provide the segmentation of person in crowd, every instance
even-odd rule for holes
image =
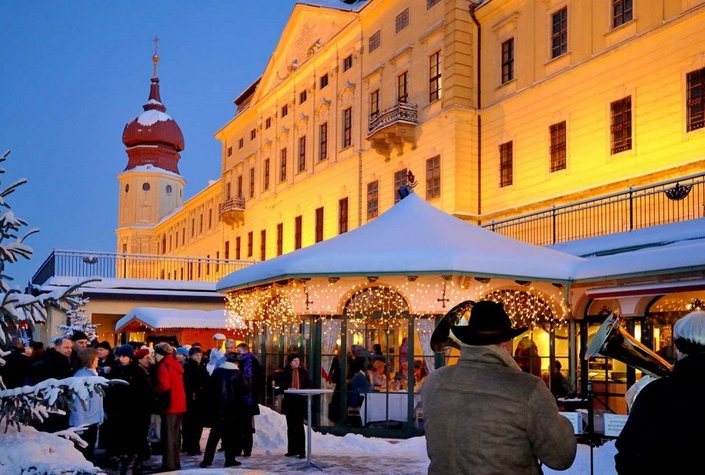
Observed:
[[[238,354],[229,352],[225,357],[226,359],[211,375],[209,383],[209,410],[207,414],[207,423],[211,428],[207,442],[203,460],[199,465],[206,468],[212,464],[218,441],[222,439],[222,444],[225,454],[225,467],[242,465],[235,457],[238,446],[238,429],[242,424],[241,420],[244,416],[245,401],[244,397],[249,388],[246,388],[238,364]]]
[[[157,362],[155,391],[162,406],[161,416],[162,420],[161,435],[163,442],[163,452],[162,471],[176,470],[181,468],[179,455],[181,415],[187,411],[185,390],[183,380],[184,369],[176,360],[174,356],[174,348],[165,341],[155,346],[155,353]]]
[[[208,351],[208,360],[207,369],[210,375],[215,370],[215,366],[219,359],[223,357],[225,353],[223,349],[226,338],[224,334],[220,333],[213,334],[213,343],[214,347]]]
[[[200,441],[204,425],[203,420],[208,409],[206,401],[206,393],[208,386],[209,375],[205,367],[201,365],[202,351],[200,347],[193,345],[189,351],[189,358],[184,365],[184,384],[187,402],[187,412],[183,415],[182,426],[182,434],[183,438],[182,451],[190,455],[201,455]]]
[[[652,381],[642,388],[634,402],[625,425],[616,442],[616,469],[618,474],[677,473],[696,473],[701,464],[700,455],[705,442],[705,434],[702,429],[705,425],[705,413],[702,409],[702,402],[705,398],[705,311],[693,311],[676,322],[673,329],[673,340],[676,350],[676,361],[670,375]]]
[[[99,375],[104,376],[108,374],[115,363],[115,357],[112,351],[112,347],[108,341],[103,341],[98,343],[96,348],[98,356],[98,371]]]
[[[52,342],[52,347],[46,351],[44,359],[36,363],[31,367],[32,383],[35,384],[52,378],[57,379],[62,379],[70,377],[72,373],[69,359],[72,351],[72,341],[68,338],[64,336],[58,336]],[[39,429],[46,432],[54,432],[63,430],[68,427],[68,416],[60,414],[52,413],[43,422],[38,425]],[[59,407],[59,409],[67,411],[69,407]]]
[[[119,458],[120,466],[120,473],[127,473],[130,468],[136,471],[140,469],[140,462],[137,458],[138,453],[143,450],[147,439],[147,422],[150,414],[149,402],[152,397],[148,379],[144,372],[134,360],[134,347],[128,343],[120,346],[115,350],[116,362],[108,377],[114,379],[126,381],[128,385],[116,384],[110,387],[106,405],[107,415],[106,428],[109,438],[108,454]]]
[[[73,344],[72,351],[69,358],[70,359],[71,373],[72,375],[81,367],[81,363],[78,359],[78,352],[82,349],[88,348],[89,344],[89,340],[87,335],[82,331],[78,330],[73,332],[70,338]]]
[[[24,343],[20,337],[15,337],[11,339],[9,347],[10,354],[4,357],[5,365],[2,369],[2,379],[4,384],[7,389],[16,388],[30,384],[30,371],[31,363],[30,358],[27,354]]]
[[[435,331],[451,331],[460,343],[461,355],[457,364],[440,368],[429,374],[423,386],[422,395],[428,456],[430,460],[428,474],[469,473],[478,474],[503,473],[542,474],[541,464],[555,470],[564,470],[571,466],[576,454],[576,441],[571,423],[559,414],[555,399],[541,379],[522,371],[512,357],[512,339],[527,330],[527,327],[513,328],[510,319],[500,303],[488,301],[471,302],[466,301],[453,308]],[[465,313],[472,304],[472,308],[468,324],[447,326],[448,319]]]
[[[183,366],[187,363],[186,362],[189,358],[189,350],[184,346],[176,348],[176,349],[175,353],[174,353],[176,361]]]
[[[264,398],[265,378],[263,369],[255,354],[251,352],[248,344],[243,342],[237,345],[236,350],[238,357],[240,369],[246,391],[244,398],[245,407],[244,405],[243,417],[239,418],[243,425],[237,431],[241,438],[237,448],[242,450],[242,455],[248,457],[251,455],[253,444],[253,434],[255,430],[254,415],[260,415],[259,404],[263,403]]]
[[[382,344],[376,343],[374,344],[373,344],[371,356],[373,361],[382,360],[380,361],[386,362],[386,359],[383,353],[381,345]]]
[[[422,360],[414,360],[414,393],[421,393],[424,384],[428,375],[428,371],[425,362]]]
[[[532,374],[537,377],[541,377],[541,358],[536,343],[532,341],[529,337],[523,337],[517,345],[514,356],[515,361],[524,372]]]
[[[69,424],[71,427],[88,426],[80,435],[87,445],[83,447],[76,446],[88,461],[94,462],[94,452],[98,433],[98,429],[105,419],[103,403],[103,396],[97,391],[93,391],[88,400],[83,401],[75,394],[72,404],[72,409],[69,416]],[[78,351],[78,358],[81,363],[82,367],[75,373],[74,377],[85,377],[98,376],[98,355],[96,350],[92,348],[86,348]]]
[[[211,363],[214,369],[218,368],[221,365],[226,362],[226,356],[231,353],[236,353],[236,341],[233,339],[227,339],[224,344],[224,351],[217,361],[213,362],[211,359]]]
[[[408,360],[405,361],[400,363],[399,371],[395,372],[394,377],[393,383],[394,385],[393,390],[406,390],[408,387],[409,373]]]
[[[368,376],[373,389],[377,391],[383,391],[387,389],[387,384],[386,365],[384,361],[379,359],[375,359],[372,364],[372,368],[368,370]]]
[[[306,458],[304,423],[306,415],[306,400],[305,396],[284,393],[282,404],[282,411],[285,415],[287,424],[287,449],[286,456],[297,456],[300,458]],[[310,387],[310,381],[308,371],[302,366],[300,358],[297,353],[290,353],[287,357],[287,364],[281,376],[280,387],[282,391],[289,389],[305,389]]]
[[[43,360],[45,353],[45,347],[43,342],[39,341],[33,341],[31,344],[32,351],[29,357],[33,366],[37,362]]]
[[[399,351],[400,367],[404,362],[408,363],[408,337],[404,336],[402,340],[400,346]]]
[[[352,375],[350,382],[350,388],[347,395],[347,407],[359,410],[363,403],[367,393],[371,391],[372,387],[366,373],[367,360],[365,358],[357,357],[352,360],[350,367]],[[362,422],[359,413],[353,413],[349,418],[349,424],[354,427],[362,427]]]
[[[332,359],[330,368],[325,379],[330,384],[334,384],[334,391],[330,402],[328,405],[328,419],[333,423],[337,423],[340,418],[341,412],[341,392],[340,388],[341,370],[339,355],[340,348],[336,348],[335,354]],[[351,368],[349,364],[347,368]]]
[[[569,381],[565,377],[562,373],[562,363],[558,360],[554,360],[552,366],[550,374],[550,389],[553,394],[557,397],[561,397],[565,396],[569,393],[571,389]]]

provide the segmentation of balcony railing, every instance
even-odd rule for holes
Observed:
[[[125,279],[143,279],[189,281],[216,281],[232,272],[245,268],[254,263],[254,261],[247,261],[198,257],[178,257],[163,255],[133,254],[122,254],[106,252],[75,251],[67,250],[54,250],[32,277],[32,284],[39,285],[44,283],[51,277],[93,277]]]
[[[220,216],[226,223],[231,224],[242,222],[244,221],[245,199],[242,195],[234,198],[228,198],[227,200],[220,204]]]
[[[705,216],[705,173],[702,173],[635,188],[590,199],[484,224],[483,227],[509,237],[539,245],[545,245],[585,238],[645,228],[657,225],[691,220]]]
[[[375,116],[370,118],[368,126],[368,138],[375,134],[377,132],[391,125],[399,122],[414,125],[418,124],[417,106],[415,104],[403,103],[398,103],[395,105],[381,111]]]

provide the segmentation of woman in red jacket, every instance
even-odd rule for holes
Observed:
[[[164,449],[161,470],[170,471],[180,469],[180,431],[181,415],[187,411],[186,398],[183,380],[183,368],[176,360],[174,356],[174,348],[166,342],[156,344],[155,351],[157,363],[155,391],[161,406],[162,427],[161,432]]]

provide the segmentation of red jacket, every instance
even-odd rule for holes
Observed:
[[[157,365],[157,380],[155,390],[157,393],[170,392],[170,402],[167,408],[163,412],[167,414],[181,414],[186,412],[187,408],[186,403],[186,398],[183,377],[184,369],[176,360],[173,354],[165,355],[163,360]]]

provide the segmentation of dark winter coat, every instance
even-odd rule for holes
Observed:
[[[239,366],[245,386],[249,388],[248,392],[245,395],[245,402],[250,415],[259,415],[259,404],[262,404],[264,400],[265,382],[264,372],[260,364],[253,352],[247,352],[238,355]]]
[[[2,367],[2,379],[7,389],[15,388],[30,384],[30,372],[31,362],[29,357],[22,352],[13,348],[9,356],[4,357],[6,363],[4,367]]]
[[[522,371],[510,355],[497,346],[474,346],[462,345],[460,358],[456,365],[442,367],[428,375],[422,389],[422,398],[428,454],[430,459],[428,474],[542,474],[540,463],[557,470],[564,470],[572,465],[576,452],[576,440],[571,423],[559,414],[554,397],[541,379]]]
[[[229,425],[234,424],[243,417],[245,416],[245,402],[244,397],[249,389],[244,383],[240,371],[235,363],[226,361],[219,367],[215,369],[209,380],[208,397],[209,402],[205,421],[207,426],[213,427],[224,424]]]
[[[162,412],[166,414],[181,414],[185,413],[187,409],[186,402],[186,397],[183,378],[184,369],[171,353],[165,356],[161,361],[157,363],[157,371],[155,390],[158,396],[166,396],[168,399]]]
[[[305,410],[306,396],[294,395],[284,393],[284,397],[282,403],[282,413],[303,413]],[[280,376],[280,388],[282,392],[290,388],[292,383],[292,369],[288,364]],[[299,389],[306,389],[310,387],[311,383],[308,371],[302,366],[298,367],[299,375]]]
[[[206,393],[208,388],[209,376],[206,368],[198,363],[194,360],[189,358],[184,365],[184,373],[183,377],[187,403],[187,409],[189,413],[199,414],[202,413],[206,405]]]
[[[52,378],[59,379],[63,379],[71,376],[71,370],[69,358],[60,353],[53,348],[49,348],[45,353],[44,359],[38,362],[33,366],[32,371],[33,375],[32,379],[35,384],[42,381]]]
[[[106,416],[104,432],[108,434],[110,448],[117,454],[126,454],[131,453],[141,446],[141,437],[137,433],[140,427],[144,427],[144,421],[150,417],[150,402],[152,394],[147,376],[143,370],[134,362],[124,366],[116,362],[107,376],[110,379],[117,379],[127,381],[128,385],[114,384],[107,389],[104,405]]]
[[[621,474],[664,473],[682,474],[700,472],[703,463],[700,457],[705,443],[705,412],[702,407],[705,396],[705,353],[688,356],[676,362],[671,375],[656,380],[646,385],[639,393],[632,407],[626,424],[616,442],[617,453],[615,459],[617,472]]]

